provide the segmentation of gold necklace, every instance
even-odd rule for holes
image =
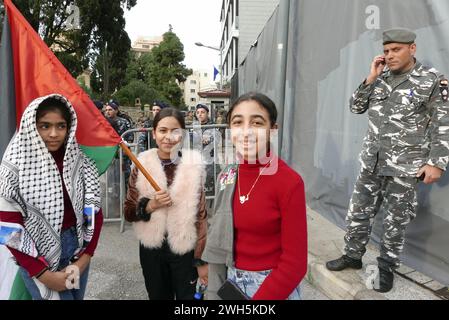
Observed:
[[[238,170],[238,184],[239,200],[242,205],[247,201],[249,200],[249,196],[259,179],[265,169],[271,164],[271,159],[264,167],[260,172],[258,176],[247,194],[245,195],[241,195],[240,188],[240,178],[239,174],[240,170]]]

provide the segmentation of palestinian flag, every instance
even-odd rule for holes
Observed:
[[[2,34],[0,57],[0,158],[20,122],[21,115],[30,102],[39,97],[54,93],[62,94],[71,102],[75,109],[78,117],[77,140],[86,155],[95,161],[100,174],[104,173],[109,166],[116,152],[121,139],[96,107],[93,102],[47,46],[10,0],[4,0],[6,14]]]
[[[6,13],[2,33],[0,52],[0,159],[20,122],[21,117],[27,105],[36,98],[53,93],[57,93],[66,96],[74,107],[78,116],[77,141],[85,153],[95,161],[100,174],[106,171],[113,159],[121,139],[95,106],[89,97],[82,89],[17,9],[10,0],[4,0]],[[30,299],[11,254],[6,247],[0,244],[0,299]]]
[[[31,296],[28,292],[22,279],[21,276],[18,272],[18,268],[12,255],[8,249],[4,246],[0,244],[0,300],[31,300]]]

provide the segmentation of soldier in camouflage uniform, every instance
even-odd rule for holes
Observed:
[[[147,150],[151,148],[157,148],[156,142],[155,141],[152,136],[152,132],[144,131],[146,132],[141,132],[138,137],[138,151],[139,153]],[[147,128],[152,128],[153,124],[153,121],[154,117],[164,108],[169,106],[161,101],[155,101],[152,108],[152,119],[148,119],[144,122],[143,127],[144,128],[149,129]]]
[[[393,285],[393,270],[400,266],[399,256],[404,247],[405,228],[416,215],[417,203],[416,189],[420,178],[426,185],[437,181],[445,170],[449,159],[449,120],[448,81],[434,69],[424,66],[414,58],[416,50],[415,34],[407,29],[393,29],[383,32],[384,55],[375,57],[372,63],[370,74],[354,93],[350,102],[350,112],[361,114],[368,111],[369,124],[360,155],[361,171],[356,182],[348,210],[345,255],[326,264],[329,270],[338,271],[348,268],[361,269],[362,265],[361,259],[366,250],[374,218],[382,206],[385,212],[383,223],[384,228],[379,259],[379,283],[375,290],[381,292],[390,291]]]
[[[117,116],[119,106],[114,102],[109,102],[105,109],[105,115],[113,125],[113,127],[116,131],[118,135],[122,136],[121,135],[128,130],[132,129],[131,123],[127,119]],[[131,165],[131,161],[128,157],[124,155],[123,160],[123,165],[122,169],[124,173],[125,177],[125,185],[127,188],[127,184],[130,173]],[[134,138],[132,133],[124,136],[124,140],[132,144]]]
[[[213,125],[213,123],[209,117],[209,108],[203,104],[197,104],[195,113],[197,120],[193,122],[192,139],[193,148],[199,150],[202,154],[202,159],[206,166],[206,179],[204,188],[205,190],[206,196],[213,196],[215,189],[215,182],[218,174],[221,170],[219,165],[218,156],[218,152],[221,148],[221,136],[219,130],[215,128],[209,128],[207,129],[201,126]]]

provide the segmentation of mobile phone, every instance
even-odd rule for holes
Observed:
[[[227,279],[219,289],[218,288],[217,294],[221,299],[226,300],[249,300],[250,298],[239,288],[237,284],[232,281],[228,279]]]

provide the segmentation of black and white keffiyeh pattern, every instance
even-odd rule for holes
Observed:
[[[38,133],[36,123],[36,112],[39,105],[46,99],[52,97],[60,100],[66,104],[72,115],[71,125],[68,134],[63,166],[63,176],[65,185],[71,200],[76,217],[79,246],[78,253],[82,251],[91,240],[93,233],[93,215],[88,219],[83,213],[91,210],[98,213],[100,202],[100,189],[97,169],[93,161],[87,158],[81,151],[75,138],[77,119],[74,109],[70,103],[61,95],[53,94],[35,100],[27,107],[22,117],[19,130],[12,139],[4,155],[0,168],[0,197],[20,208],[24,220],[25,232],[19,251],[32,256],[41,256],[47,261],[51,270],[55,272],[58,266],[61,253],[60,235],[64,214],[64,210],[62,180],[55,161]]]

